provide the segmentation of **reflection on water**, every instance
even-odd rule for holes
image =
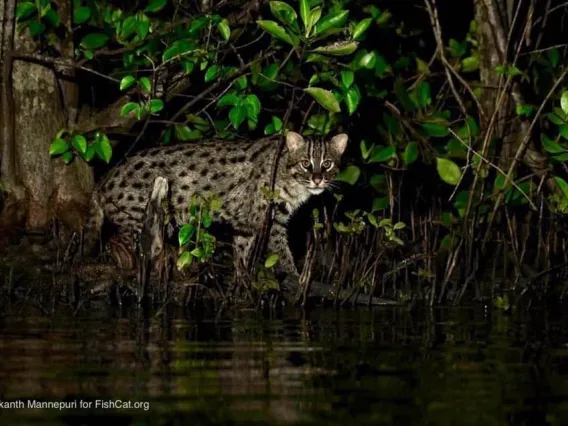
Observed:
[[[0,320],[0,401],[33,400],[47,402],[63,401],[90,404],[92,409],[0,409],[0,424],[99,424],[107,417],[126,425],[163,424],[287,424],[484,425],[568,425],[568,316],[541,311],[508,315],[482,307],[409,312],[401,308],[350,311],[318,310],[305,313],[290,310],[270,317],[251,312],[231,313],[232,319],[192,318],[179,312],[141,317],[136,310],[125,312],[98,310],[94,314],[42,316],[8,314]],[[101,404],[121,403],[134,408],[100,408]]]

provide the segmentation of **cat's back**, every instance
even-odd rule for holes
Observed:
[[[208,191],[215,192],[225,192],[236,184],[248,182],[257,175],[253,172],[258,169],[266,169],[276,152],[278,145],[278,138],[267,138],[254,141],[238,141],[212,140],[146,149],[129,158],[123,163],[115,167],[102,181],[97,191],[102,207],[107,218],[119,225],[127,225],[133,220],[138,221],[142,214],[154,181],[160,175],[168,180],[173,203],[176,208],[185,204],[192,193]]]

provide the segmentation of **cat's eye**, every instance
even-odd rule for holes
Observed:
[[[327,160],[323,161],[321,165],[322,165],[322,168],[326,169],[330,169],[332,166],[332,162],[330,160]]]
[[[302,160],[301,163],[300,163],[303,168],[307,169],[311,166],[311,162],[308,160]]]

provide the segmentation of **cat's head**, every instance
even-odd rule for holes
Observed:
[[[324,191],[339,173],[340,159],[346,148],[348,139],[347,135],[343,133],[337,135],[332,138],[324,137],[303,137],[299,134],[294,132],[288,132],[286,136],[286,144],[289,154],[287,168],[293,179],[298,183],[303,186],[312,194],[318,194]]]

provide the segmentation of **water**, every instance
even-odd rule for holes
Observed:
[[[372,311],[320,309],[305,313],[291,310],[271,316],[250,312],[231,313],[232,319],[192,318],[180,311],[143,318],[134,310],[96,309],[93,313],[74,316],[62,313],[50,316],[6,314],[0,321],[0,401],[76,402],[77,409],[29,408],[14,409],[0,408],[0,425],[21,424],[101,424],[107,418],[124,425],[302,424],[329,425],[377,424],[382,425],[568,425],[568,315],[543,311],[505,313],[480,306],[473,308],[418,310],[411,313],[401,308],[383,308]],[[101,408],[99,404],[122,401],[122,408]]]

